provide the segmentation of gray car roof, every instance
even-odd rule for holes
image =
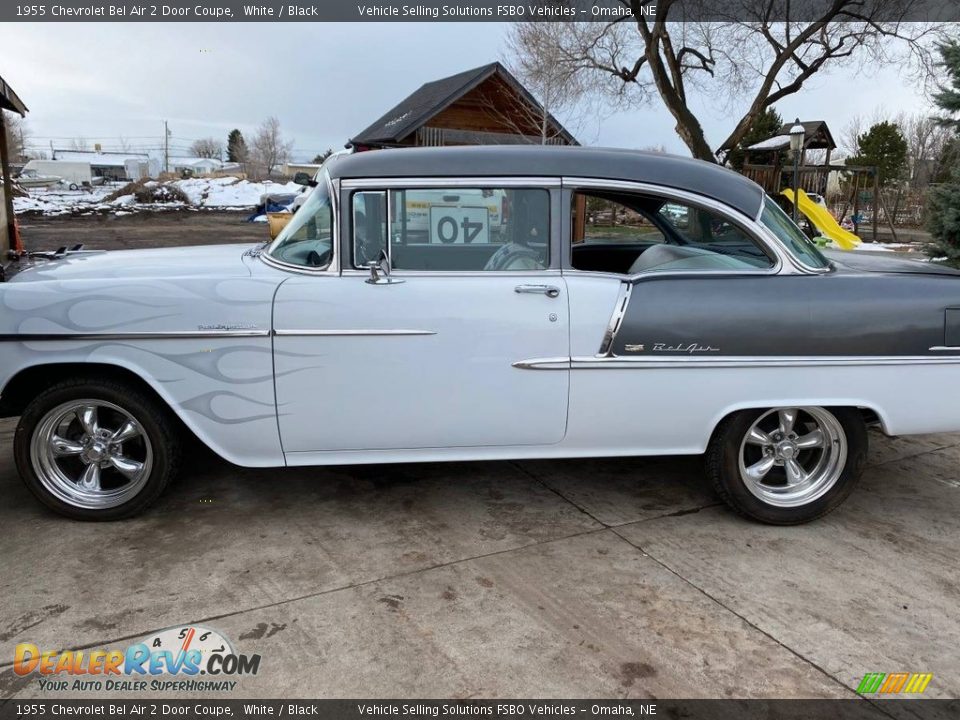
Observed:
[[[327,166],[332,178],[353,178],[527,176],[559,177],[568,176],[620,180],[655,184],[696,193],[726,204],[753,218],[759,213],[764,193],[760,186],[733,171],[708,162],[664,154],[620,149],[543,146],[471,146],[467,147],[415,148],[370,151],[339,156]]]

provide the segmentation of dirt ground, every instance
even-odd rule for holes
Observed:
[[[247,223],[248,212],[187,211],[173,212],[141,213],[118,217],[111,215],[96,215],[73,217],[18,217],[22,237],[27,250],[48,251],[67,245],[84,244],[87,249],[104,249],[108,250],[232,243],[253,243],[268,240],[268,231],[265,223]]]

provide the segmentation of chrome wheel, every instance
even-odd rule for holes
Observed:
[[[794,507],[811,503],[829,491],[841,476],[847,459],[848,443],[843,427],[832,413],[820,407],[775,408],[761,415],[749,428],[741,443],[739,455],[739,468],[741,479],[752,494],[767,504],[780,507]]]
[[[39,482],[58,499],[77,508],[102,509],[119,506],[139,493],[149,478],[153,462],[153,451],[150,441],[142,427],[132,415],[117,405],[106,401],[80,399],[61,404],[44,415],[36,427],[30,442],[31,461]]]

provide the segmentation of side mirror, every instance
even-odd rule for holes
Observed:
[[[317,183],[315,182],[307,172],[297,172],[294,177],[293,182],[296,184],[308,187],[315,187]]]

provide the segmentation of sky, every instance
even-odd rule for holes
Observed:
[[[101,143],[104,149],[119,149],[122,137],[130,149],[161,146],[165,119],[171,130],[171,155],[188,155],[192,140],[210,135],[222,139],[236,126],[249,137],[264,118],[275,114],[285,136],[294,140],[294,160],[307,160],[329,148],[336,149],[423,83],[503,58],[507,25],[495,23],[226,23],[222,24],[0,23],[0,74],[27,104],[29,145],[48,150],[51,145],[68,148],[73,137]],[[839,65],[831,74],[816,76],[801,92],[776,106],[784,119],[826,120],[837,138],[855,114],[871,118],[879,107],[888,113],[928,111],[930,104],[914,81],[898,76],[898,68],[887,68],[861,78]],[[669,152],[688,154],[667,111],[657,104],[617,112],[592,108],[578,124],[576,133],[583,144],[631,148],[663,147]],[[709,97],[692,103],[714,148],[725,139],[733,124],[729,107],[711,106]]]

